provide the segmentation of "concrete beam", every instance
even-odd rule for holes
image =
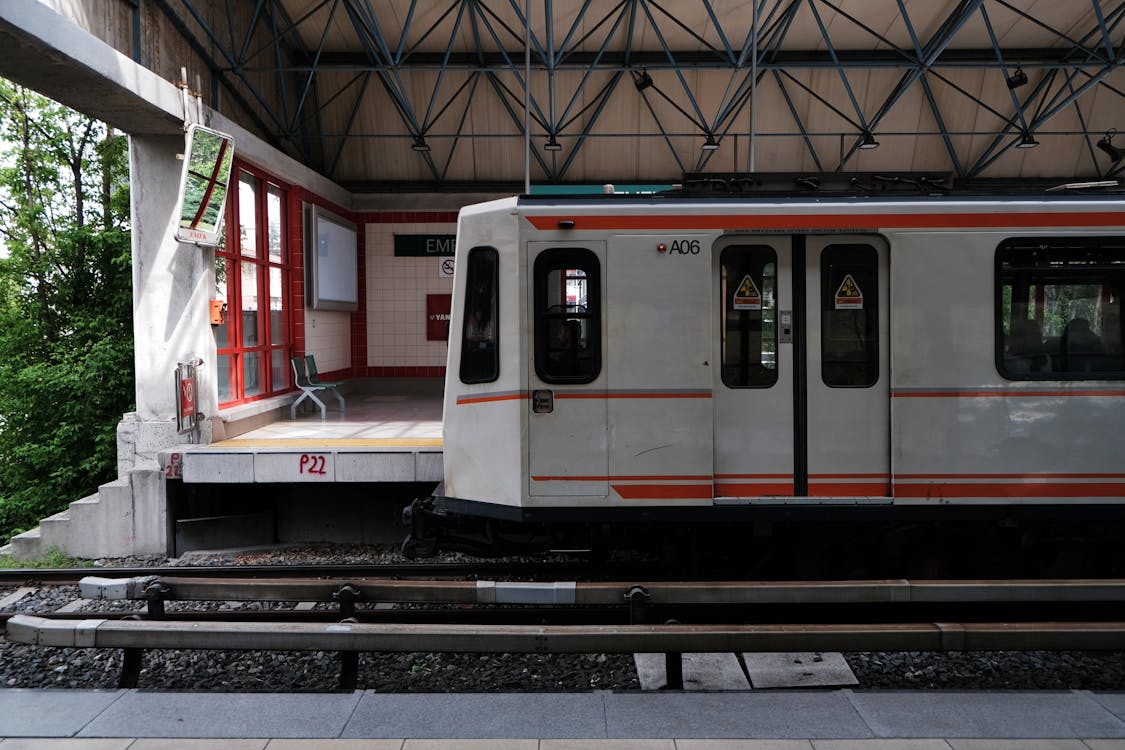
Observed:
[[[184,110],[181,90],[38,1],[0,2],[0,75],[92,117],[132,136],[161,135],[183,136]],[[228,117],[203,106],[203,124],[234,135],[237,156],[264,168],[280,179],[306,189],[353,211],[353,194],[298,161],[282,153]],[[174,161],[172,170],[178,179],[180,163]]]
[[[40,3],[25,1],[0,4],[0,75],[81,112],[104,121],[113,127],[131,134],[182,134],[182,101],[179,91],[169,83]]]

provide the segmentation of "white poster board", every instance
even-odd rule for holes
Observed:
[[[305,249],[306,265],[306,294],[308,307],[316,310],[356,311],[358,306],[357,226],[340,216],[314,204],[305,204],[306,245]]]

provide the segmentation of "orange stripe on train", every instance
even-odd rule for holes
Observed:
[[[1036,498],[1059,497],[1071,498],[1104,497],[1125,497],[1125,483],[1116,482],[1108,483],[1092,482],[1088,483],[1038,482],[1004,483],[993,482],[965,483],[936,483],[894,484],[894,494],[896,498]]]
[[[677,485],[653,484],[611,485],[612,489],[625,500],[655,499],[670,500],[693,499],[711,499],[713,495],[712,485],[709,483],[704,485],[694,484]]]

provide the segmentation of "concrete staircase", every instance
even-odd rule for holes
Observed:
[[[52,548],[59,548],[72,557],[91,558],[163,552],[162,545],[155,545],[140,526],[159,531],[162,539],[163,512],[145,513],[143,508],[135,508],[135,484],[160,480],[160,471],[135,471],[99,487],[98,493],[70,503],[67,509],[42,520],[39,526],[12,538],[9,551],[16,559],[32,559],[40,556]]]

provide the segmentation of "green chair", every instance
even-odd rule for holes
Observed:
[[[291,418],[296,419],[296,409],[306,398],[310,399],[319,407],[322,419],[326,419],[326,406],[316,395],[316,391],[329,391],[338,399],[342,415],[345,409],[345,400],[337,389],[340,383],[328,382],[322,382],[317,379],[318,374],[313,355],[307,355],[303,357],[291,357],[291,364],[294,374],[294,383],[302,392],[301,396],[291,405]]]

